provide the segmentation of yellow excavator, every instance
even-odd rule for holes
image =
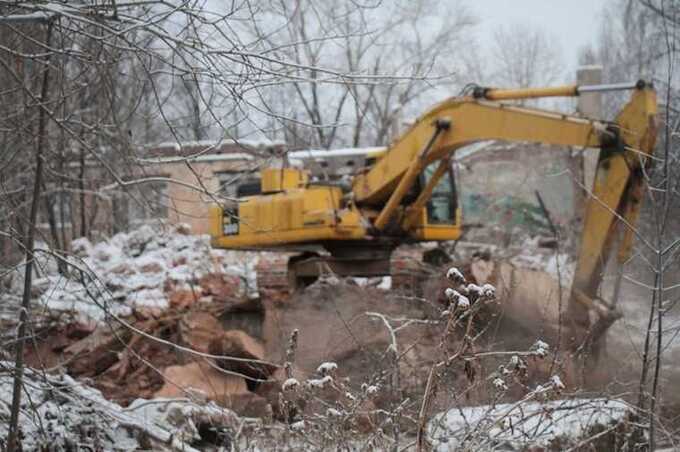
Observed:
[[[572,291],[571,316],[578,323],[588,324],[588,308],[596,298],[603,266],[612,247],[618,224],[634,226],[639,215],[645,183],[644,169],[650,162],[655,143],[657,102],[653,85],[643,81],[632,83],[505,90],[475,86],[465,95],[448,99],[426,112],[399,138],[386,149],[375,153],[347,179],[332,181],[312,180],[309,170],[290,167],[262,169],[259,186],[235,203],[210,206],[210,232],[214,248],[278,250],[301,253],[289,259],[287,275],[297,281],[314,278],[322,267],[339,275],[374,276],[390,274],[390,255],[401,244],[428,241],[456,241],[462,235],[462,211],[457,199],[451,160],[456,150],[475,142],[490,140],[527,142],[600,149],[594,183],[587,200],[581,244]],[[506,102],[532,98],[578,96],[584,93],[631,89],[632,97],[612,122],[514,105]],[[617,255],[621,262],[630,254],[634,238],[632,227],[626,227]],[[321,247],[326,253],[315,252]]]

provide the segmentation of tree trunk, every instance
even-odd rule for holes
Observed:
[[[43,77],[39,108],[39,133],[36,151],[36,163],[35,176],[28,228],[24,243],[26,265],[22,300],[16,341],[15,360],[12,401],[7,446],[7,452],[15,452],[21,449],[18,439],[18,427],[23,385],[24,361],[24,346],[28,329],[33,266],[34,260],[34,246],[38,208],[42,183],[43,161],[43,154],[46,138],[46,131],[47,121],[45,104],[48,100],[50,71],[49,66],[50,52],[45,58],[45,67]],[[52,21],[47,26],[45,42],[48,49],[50,44],[52,31]]]
[[[79,176],[78,180],[80,193],[79,195],[80,219],[80,237],[87,237],[88,231],[88,225],[85,210],[86,209],[85,204],[86,200],[85,193],[85,149],[81,146],[79,158]]]

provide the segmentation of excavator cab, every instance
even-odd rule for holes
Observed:
[[[455,225],[457,218],[456,212],[458,207],[458,201],[453,168],[449,168],[447,172],[434,187],[432,194],[426,206],[426,219],[428,225]],[[418,184],[422,187],[426,186],[428,181],[431,179],[437,168],[437,164],[431,164],[425,170],[421,176]]]
[[[408,235],[407,241],[430,241],[457,240],[462,232],[462,215],[456,185],[455,173],[452,163],[448,160],[443,163],[435,162],[425,167],[414,182],[412,190],[402,200],[403,211],[402,215],[396,215],[392,221],[396,221],[399,226],[396,230]],[[425,202],[418,202],[419,198],[426,198]]]

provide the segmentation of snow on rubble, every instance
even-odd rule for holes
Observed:
[[[503,246],[485,241],[470,242],[462,241],[458,242],[457,251],[464,260],[473,259],[475,254],[486,253],[496,261],[504,261],[508,262],[517,268],[544,272],[550,275],[564,287],[570,287],[573,281],[576,265],[576,260],[568,250],[566,246],[558,249],[542,246],[541,242],[546,238],[541,236],[526,236],[514,244]]]
[[[97,320],[103,319],[107,314],[122,315],[130,314],[133,309],[164,310],[170,305],[170,292],[178,290],[194,291],[201,278],[213,275],[230,277],[226,284],[240,296],[257,297],[257,289],[254,267],[266,253],[212,249],[208,235],[191,235],[186,225],[155,229],[148,225],[144,225],[130,232],[117,234],[107,240],[94,244],[84,237],[72,241],[72,254],[67,259],[71,265],[67,277],[58,273],[55,259],[48,253],[45,244],[40,247],[35,285],[34,299],[40,306],[53,311],[69,311]],[[21,294],[23,279],[23,267],[13,272],[9,293],[0,295],[0,299],[17,302]]]
[[[518,251],[508,260],[515,266],[527,269],[543,271],[551,275],[565,287],[571,287],[575,270],[575,261],[571,255],[563,250],[556,250],[549,248],[544,248],[540,246],[541,236],[537,236],[529,238],[525,238],[519,246]]]
[[[541,253],[534,251],[530,253],[522,253],[513,257],[510,262],[518,267],[534,270],[538,270],[547,272],[557,280],[559,280],[564,287],[570,287],[573,281],[575,268],[575,261],[568,253]]]
[[[218,406],[211,402],[193,403],[185,399],[157,399],[151,400],[137,399],[127,408],[106,400],[99,391],[73,379],[67,375],[48,375],[32,369],[26,369],[24,380],[25,402],[19,416],[20,439],[23,450],[103,450],[108,451],[145,449],[195,451],[193,447],[204,442],[205,438],[201,437],[202,427],[207,425],[222,435],[211,440],[214,446],[229,447],[234,435],[242,422],[233,411]],[[7,438],[12,398],[12,363],[0,361],[0,438]]]
[[[578,439],[597,426],[608,427],[624,421],[633,410],[624,401],[617,399],[593,398],[595,399],[582,399],[558,400],[543,402],[526,402],[455,408],[435,415],[428,425],[429,436],[434,446],[433,450],[441,452],[460,450],[483,450],[492,449],[494,445],[502,444],[509,447],[513,450],[541,446],[548,446],[553,442],[565,438]]]

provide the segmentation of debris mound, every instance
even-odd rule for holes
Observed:
[[[27,368],[24,375],[25,404],[19,415],[20,440],[23,450],[72,450],[85,448],[91,450],[136,450],[140,449],[190,451],[215,449],[229,446],[242,421],[230,410],[205,402],[197,404],[187,400],[137,400],[127,409],[105,399],[99,391],[75,380],[67,375],[49,375]],[[5,439],[8,433],[12,390],[12,364],[7,362],[0,362],[0,438]],[[206,435],[204,425],[221,434],[217,436]]]

